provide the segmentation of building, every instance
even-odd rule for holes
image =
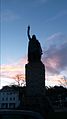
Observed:
[[[20,104],[19,95],[19,91],[14,89],[14,88],[6,86],[4,87],[0,90],[0,109],[7,109],[12,108],[10,109],[17,108]]]

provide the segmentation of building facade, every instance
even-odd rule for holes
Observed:
[[[17,91],[11,88],[3,88],[5,89],[1,89],[0,92],[0,109],[7,109],[12,108],[10,109],[14,108],[17,108],[20,104],[19,95],[19,91]]]

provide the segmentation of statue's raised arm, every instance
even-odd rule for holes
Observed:
[[[28,26],[27,33],[29,41],[30,39],[31,41],[30,32],[30,26]]]

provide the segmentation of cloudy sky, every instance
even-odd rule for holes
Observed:
[[[15,80],[17,75],[22,75],[20,79],[24,79],[25,67],[26,62],[27,64],[27,51],[28,45],[27,30],[27,26],[30,25],[31,29],[31,35],[34,34],[35,34],[37,38],[40,42],[43,50],[42,60],[45,65],[46,71],[46,84],[47,86],[62,85],[66,87],[67,87],[67,0],[0,0],[0,12],[1,14],[0,18],[1,30],[0,28],[1,36],[0,34],[1,40],[1,53],[0,60],[1,58],[0,66],[1,64],[0,83],[0,87],[2,87],[4,85],[15,83],[17,82]]]

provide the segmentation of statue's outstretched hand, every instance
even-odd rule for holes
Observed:
[[[28,26],[27,34],[29,39],[30,40],[31,40],[30,33],[30,26]]]
[[[28,26],[28,31],[30,31],[30,26]]]

